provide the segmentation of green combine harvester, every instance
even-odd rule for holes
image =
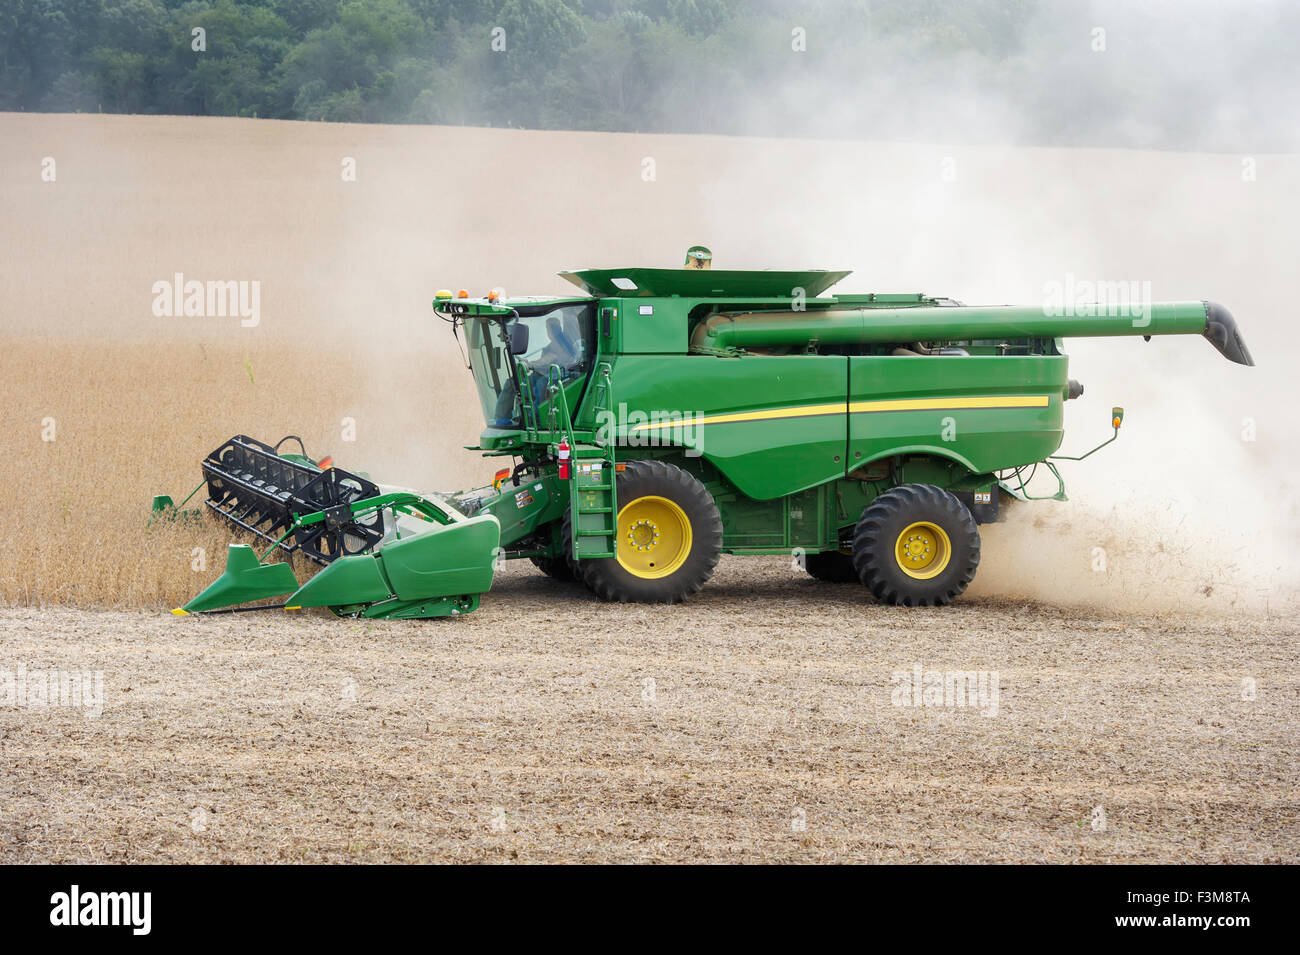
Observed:
[[[979,524],[997,520],[1003,495],[1029,500],[1029,479],[1038,467],[1056,480],[1054,498],[1065,499],[1055,453],[1062,444],[1065,402],[1083,391],[1068,375],[1061,339],[1081,336],[1202,335],[1233,363],[1253,365],[1231,314],[1220,305],[1199,301],[1080,308],[974,307],[918,294],[827,294],[847,271],[713,271],[707,249],[694,247],[684,269],[593,269],[559,273],[580,290],[567,297],[482,298],[439,291],[433,308],[464,342],[486,424],[476,451],[510,462],[488,486],[433,495],[385,486],[308,456],[305,449],[235,435],[202,462],[209,510],[266,542],[261,557],[248,544],[231,544],[225,574],[176,613],[328,607],[337,615],[372,618],[433,618],[473,611],[503,559],[528,559],[551,578],[580,581],[603,601],[674,603],[690,598],[710,579],[721,554],[795,555],[815,579],[859,582],[884,604],[942,606],[965,591],[980,562]],[[301,585],[283,557],[295,551],[324,567]],[[171,498],[159,497],[154,511],[176,514]],[[1111,422],[1116,439],[1124,412],[1116,407]]]

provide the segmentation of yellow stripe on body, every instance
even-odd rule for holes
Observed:
[[[893,399],[847,403],[847,411],[851,413],[928,410],[988,409],[1038,407],[1048,407],[1050,395],[1014,395],[1010,396],[990,396],[911,399]],[[846,413],[846,404],[835,403],[770,409],[752,412],[697,416],[685,421],[670,421],[639,424],[629,429],[628,433],[679,427],[831,415]]]
[[[816,416],[845,413],[845,403],[836,403],[769,409],[760,411],[714,415],[695,416],[687,420],[668,421],[640,424],[629,429],[629,433],[645,430],[728,423]]]
[[[1013,395],[1009,396],[987,396],[886,400],[851,402],[848,409],[852,413],[923,410],[991,409],[1005,408],[1048,407],[1051,397],[1047,395]]]

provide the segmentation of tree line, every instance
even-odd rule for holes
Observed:
[[[1206,61],[1184,50],[1176,26],[1124,25],[1123,3],[1105,15],[1121,48],[1109,54],[1088,5],[1046,0],[322,0],[0,0],[0,110],[242,116],[316,121],[508,126],[558,129],[1016,142],[1206,148],[1212,117],[1235,117],[1228,148],[1237,149],[1243,133],[1282,128],[1248,107],[1252,89],[1279,89],[1298,76],[1294,56],[1253,56],[1231,84],[1216,78]],[[1264,19],[1254,35],[1283,37],[1297,18],[1282,6],[1285,30]],[[1219,63],[1233,56],[1227,34],[1211,45]]]
[[[988,43],[994,30],[1010,28],[1023,2],[893,2],[817,3],[793,11],[773,0],[296,0],[0,0],[0,107],[5,110],[247,116],[348,122],[484,124],[549,128],[705,131],[727,126],[734,99],[748,89],[762,91],[794,71],[836,77],[824,68],[829,57],[863,57],[871,51],[854,47],[867,21],[884,32],[928,36],[936,48],[1008,48],[1009,42]],[[980,22],[980,8],[998,12],[992,24]]]

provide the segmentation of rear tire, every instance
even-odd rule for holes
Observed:
[[[969,510],[951,493],[931,485],[909,484],[894,487],[879,496],[865,509],[856,527],[853,542],[853,563],[861,581],[878,600],[889,604],[909,606],[942,606],[964,592],[976,572],[980,556],[979,532]]]
[[[859,583],[860,579],[850,556],[838,551],[828,551],[804,555],[804,569],[814,578],[820,581],[831,583]]]
[[[659,461],[630,461],[623,472],[617,472],[617,557],[579,561],[581,578],[601,600],[623,602],[678,603],[695,594],[714,573],[722,548],[722,522],[714,499],[701,482],[678,467]]]

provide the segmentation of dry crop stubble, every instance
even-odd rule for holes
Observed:
[[[347,358],[296,352],[266,345],[244,346],[167,342],[155,346],[32,340],[9,340],[0,352],[0,370],[6,414],[0,444],[6,482],[0,531],[0,595],[6,603],[156,609],[183,602],[220,572],[231,530],[207,515],[195,522],[148,522],[150,495],[169,492],[178,502],[199,483],[198,461],[233,432],[277,435],[303,432],[303,422],[341,420],[345,395],[356,388],[357,370]],[[302,436],[310,449],[349,461],[351,449],[318,425]],[[201,489],[188,506],[201,508],[205,495]],[[203,549],[203,569],[195,569],[196,547]],[[322,389],[322,376],[339,390]]]
[[[987,599],[897,617],[863,608],[853,589],[793,578],[779,560],[723,561],[716,586],[680,608],[609,608],[519,567],[505,572],[497,599],[464,618],[416,625],[289,614],[181,619],[139,612],[0,609],[0,625],[10,657],[105,671],[105,713],[93,720],[63,708],[0,712],[8,773],[0,792],[0,858],[9,861],[644,861],[1293,862],[1300,858],[1297,811],[1295,627],[1287,622],[1109,614]],[[998,669],[1002,692],[996,717],[968,708],[895,706],[891,674],[916,666]],[[1258,698],[1242,699],[1243,673],[1258,680]],[[1096,806],[1105,809],[1106,829],[1089,824]],[[203,831],[191,826],[195,809],[206,812]]]

